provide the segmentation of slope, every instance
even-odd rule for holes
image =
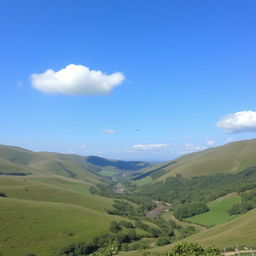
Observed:
[[[256,165],[256,139],[250,140],[239,141],[227,144],[223,146],[212,148],[199,152],[189,154],[181,157],[169,162],[160,165],[134,177],[135,180],[146,178],[148,175],[155,180],[161,180],[165,179],[170,176],[174,176],[177,174],[181,174],[185,177],[190,177],[204,175],[209,175],[219,173],[227,173],[238,172],[247,167]]]

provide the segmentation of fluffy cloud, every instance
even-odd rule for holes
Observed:
[[[105,95],[110,93],[113,88],[121,84],[125,79],[122,73],[118,72],[108,75],[101,71],[91,70],[87,67],[82,65],[78,65],[70,64],[63,69],[56,71],[50,69],[41,74],[33,74],[30,76],[31,82],[33,87],[38,90],[45,93],[52,93],[76,95],[90,95],[101,94]]]
[[[226,134],[227,133],[236,133],[250,131],[256,131],[256,112],[250,111],[241,111],[243,112],[239,112],[232,114],[230,114],[222,118],[217,122],[216,126],[219,128],[223,128]]]
[[[134,148],[132,149],[139,150],[146,150],[161,149],[167,147],[167,144],[138,144],[131,146]]]
[[[208,140],[205,142],[207,146],[211,146],[215,144],[215,141],[213,140]]]
[[[100,130],[104,133],[113,134],[117,132],[113,129],[102,129],[104,130]]]

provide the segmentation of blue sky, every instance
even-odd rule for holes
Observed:
[[[0,108],[1,120],[0,131],[2,144],[15,145],[38,151],[53,151],[86,155],[95,155],[118,159],[166,160],[191,152],[237,140],[254,138],[256,127],[256,108],[255,104],[256,86],[256,17],[255,12],[256,4],[254,0],[241,1],[235,0],[146,0],[115,0],[33,1],[27,0],[23,1],[3,0],[0,4],[0,59],[1,81]],[[92,76],[94,70],[99,71],[96,77]]]

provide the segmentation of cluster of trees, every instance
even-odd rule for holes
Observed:
[[[126,201],[120,200],[114,200],[114,202],[112,206],[112,209],[108,209],[106,210],[108,214],[115,215],[123,216],[132,218],[142,216],[144,215],[144,212],[142,208],[140,207],[135,207],[131,204]]]
[[[229,211],[229,213],[230,215],[241,214],[245,213],[250,210],[256,208],[256,189],[253,189],[240,193],[241,199],[242,197],[242,202],[238,204],[233,205]]]
[[[184,218],[191,217],[205,212],[209,211],[209,209],[205,203],[199,202],[194,202],[196,203],[185,204],[178,206],[175,208],[173,213],[176,218],[180,220],[181,220]]]
[[[220,249],[216,248],[205,248],[196,243],[185,242],[176,245],[169,251],[165,253],[161,254],[161,256],[186,256],[190,255],[197,256],[221,256],[222,254]],[[105,247],[92,252],[91,256],[113,256],[118,255],[118,253],[121,247],[120,248],[120,243],[116,240],[114,240]],[[63,250],[64,254],[61,255],[76,256],[80,256],[87,255],[89,254],[85,254],[85,249],[83,249],[87,246],[83,243],[80,243],[75,246],[69,246],[70,250],[69,254],[65,253],[68,252]],[[149,247],[144,243],[140,243],[137,247],[135,246],[136,249],[146,249]],[[162,239],[163,244],[164,243],[164,239]],[[147,255],[152,255],[149,253],[147,253]]]
[[[187,179],[178,174],[174,177],[169,177],[164,181],[158,182],[151,184],[146,185],[141,188],[136,190],[129,196],[129,200],[136,201],[136,197],[154,200],[157,200],[170,203],[175,206],[175,205],[186,204],[194,202],[209,202],[214,200],[221,196],[225,195],[232,192],[240,192],[248,189],[249,188],[256,188],[256,167],[250,167],[238,173],[223,174],[219,174],[203,176],[192,177],[191,179]]]
[[[88,255],[96,251],[99,247],[93,244],[88,244],[84,242],[79,242],[81,243],[77,243],[71,244],[65,247],[61,248],[58,252],[59,255],[77,256],[84,255]]]

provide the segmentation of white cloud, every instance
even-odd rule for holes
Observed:
[[[231,137],[230,137],[226,139],[227,142],[231,142],[235,140],[235,138]]]
[[[135,144],[137,145],[133,145],[132,148],[136,150],[148,150],[161,149],[167,147],[167,144]]]
[[[51,69],[46,70],[43,74],[33,74],[30,76],[31,82],[33,87],[38,90],[45,93],[52,93],[74,95],[90,95],[101,94],[105,95],[110,93],[114,87],[118,86],[123,82],[125,78],[122,73],[118,72],[108,75],[101,71],[91,70],[87,67],[82,65],[69,64],[64,68],[58,71],[55,71]]]
[[[84,149],[88,147],[87,146],[83,144],[79,146]]]
[[[219,128],[223,128],[226,134],[227,133],[235,133],[251,131],[256,131],[256,112],[250,111],[241,111],[243,112],[239,112],[232,114],[230,114],[222,118],[217,122],[216,126]]]
[[[207,146],[211,146],[215,144],[215,141],[213,140],[208,140],[205,142]]]
[[[104,132],[102,133],[113,134],[117,132],[113,129],[104,129],[100,131]]]
[[[186,154],[199,151],[206,149],[206,147],[204,146],[200,146],[193,144],[184,144],[183,147],[182,151],[181,151],[178,153],[182,155]]]

